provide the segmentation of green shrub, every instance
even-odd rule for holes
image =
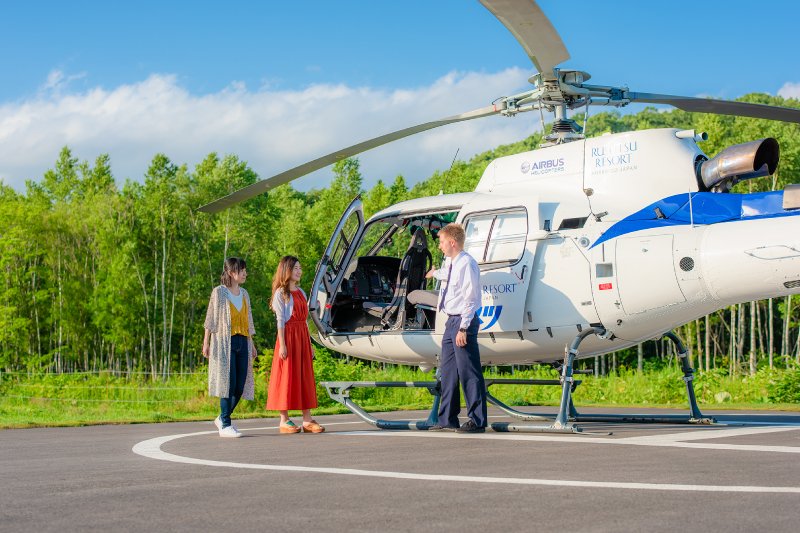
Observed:
[[[769,392],[769,400],[782,403],[800,403],[800,368],[795,367],[779,373],[774,382],[770,383]]]

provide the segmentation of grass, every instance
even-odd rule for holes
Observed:
[[[110,373],[89,374],[37,375],[3,374],[0,378],[0,428],[91,425],[95,424],[211,420],[218,414],[218,400],[208,396],[205,371],[194,374],[176,375],[165,381],[151,380],[141,375],[117,376]],[[698,401],[703,409],[753,409],[800,410],[800,368],[785,370],[762,369],[754,376],[730,376],[719,370],[696,374],[695,387]],[[642,373],[623,368],[616,374],[604,377],[578,376],[583,381],[574,394],[576,406],[664,407],[683,408],[687,405],[682,373],[676,368],[663,368]],[[346,362],[318,349],[315,370],[318,381],[430,381],[434,376],[406,367],[380,367],[356,361]],[[352,391],[353,399],[369,411],[386,411],[430,408],[432,396],[424,389],[371,388]],[[493,394],[508,405],[559,405],[560,387],[544,386],[496,385],[490,389]],[[271,353],[265,353],[256,362],[256,396],[254,401],[245,401],[236,409],[236,418],[275,417],[278,413],[265,411],[267,371],[271,363]],[[551,379],[559,377],[551,367],[534,367],[513,373],[514,378]],[[318,386],[319,407],[315,414],[343,413],[347,410],[329,398],[323,387]],[[512,377],[509,373],[487,369],[486,377]]]

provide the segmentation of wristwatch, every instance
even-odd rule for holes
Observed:
[[[459,332],[465,333],[467,332],[467,328],[465,328],[461,327],[460,329],[459,327]]]

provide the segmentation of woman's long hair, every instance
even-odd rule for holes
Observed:
[[[296,256],[287,255],[287,256],[282,257],[277,267],[276,272],[273,278],[272,287],[273,296],[279,293],[283,298],[287,303],[290,295],[289,286],[294,266],[300,261]]]
[[[223,271],[220,278],[221,283],[227,287],[230,287],[232,283],[231,274],[234,273],[238,274],[239,273],[246,268],[246,261],[243,259],[235,257],[229,257],[224,262]]]

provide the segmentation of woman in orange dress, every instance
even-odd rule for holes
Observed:
[[[266,409],[280,411],[280,433],[297,433],[301,431],[320,434],[325,429],[311,417],[310,409],[317,407],[316,386],[312,361],[313,354],[307,322],[308,308],[306,294],[297,286],[302,276],[302,269],[297,256],[284,256],[280,262],[273,280],[273,290],[272,307],[276,314],[278,329],[278,333],[271,371]],[[302,431],[289,417],[288,410],[301,410],[303,416]]]

